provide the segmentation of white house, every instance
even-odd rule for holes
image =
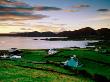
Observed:
[[[17,50],[17,48],[12,48],[7,51],[12,52],[13,52]]]
[[[96,47],[94,51],[98,52],[100,50],[97,48]]]
[[[3,54],[5,55],[1,55],[0,57],[2,58],[6,58],[10,56]]]
[[[58,52],[56,49],[49,49],[48,54],[51,55],[52,55]]]
[[[20,59],[22,57],[20,56],[14,55],[9,58],[15,58]]]
[[[10,52],[10,57],[11,59],[14,58],[18,59],[22,57],[20,56],[22,52],[23,51],[16,49],[18,48],[12,48],[8,51]]]

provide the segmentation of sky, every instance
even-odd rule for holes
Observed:
[[[87,27],[90,27],[94,29],[106,28],[110,28],[110,0],[0,0],[0,33],[6,33],[25,32],[30,32],[35,31],[44,32],[49,31],[53,32],[72,31]]]

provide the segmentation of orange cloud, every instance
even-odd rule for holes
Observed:
[[[35,20],[41,19],[47,17],[47,16],[39,14],[33,15],[33,7],[32,7],[29,5],[23,2],[18,1],[14,0],[15,1],[11,0],[0,0],[0,20],[15,20],[13,21],[20,20],[30,20],[37,19]]]
[[[0,14],[0,20],[30,20],[37,19],[35,20],[40,19],[41,19],[48,16],[43,15],[33,15],[27,16],[23,16],[15,15],[8,14],[1,16]]]

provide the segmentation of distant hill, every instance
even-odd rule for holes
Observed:
[[[14,36],[29,37],[69,37],[69,39],[86,39],[84,38],[89,39],[103,39],[110,40],[110,29],[106,28],[102,28],[97,30],[95,30],[90,27],[86,27],[78,30],[72,31],[65,31],[57,33],[57,34],[53,32],[37,32],[39,31],[30,32],[16,33],[2,34],[0,34],[0,36]]]

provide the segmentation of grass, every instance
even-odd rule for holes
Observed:
[[[110,78],[110,56],[106,56],[105,54],[101,54],[97,52],[90,50],[92,51],[88,50],[66,50],[68,51],[63,51],[55,56],[56,57],[49,57],[48,60],[54,61],[58,60],[56,61],[64,61],[71,56],[75,54],[75,56],[76,54],[82,64],[84,64],[84,66],[79,69],[82,69],[86,70],[93,75],[94,74],[99,74],[104,76],[108,78],[109,80]]]
[[[33,62],[46,62],[47,60],[50,61],[58,62],[62,62],[66,60],[71,56],[75,54],[83,65],[83,67],[77,69],[80,70],[85,70],[92,75],[97,74],[102,75],[110,79],[110,56],[106,56],[106,54],[99,53],[92,50],[84,49],[69,50],[69,49],[62,49],[58,50],[60,51],[59,53],[52,56],[48,56],[46,50],[24,50],[24,52],[22,56],[22,59],[14,60],[0,60],[0,82],[92,82],[94,81],[90,78],[85,77],[78,75],[74,75],[74,73],[69,70],[59,66],[57,66],[53,64],[36,64]]]
[[[16,65],[16,62],[7,60],[3,60],[5,61],[0,61],[0,68],[1,66],[0,73],[0,82],[93,82],[91,81],[90,81],[87,79],[76,77],[75,76],[71,76],[63,74],[51,72],[42,70],[31,69],[29,68],[23,68],[18,66],[14,66]],[[44,65],[43,67],[45,67]]]

